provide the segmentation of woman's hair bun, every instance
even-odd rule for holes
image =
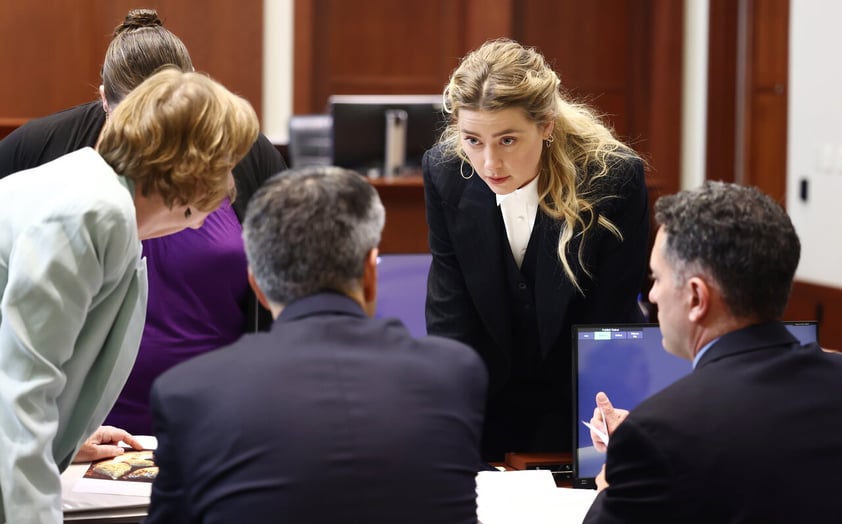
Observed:
[[[116,35],[130,30],[134,30],[145,27],[163,26],[163,24],[158,15],[156,10],[152,9],[134,9],[129,12],[122,23],[115,28],[114,34]]]

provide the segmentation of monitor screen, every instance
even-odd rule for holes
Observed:
[[[355,170],[368,175],[372,169],[382,173],[385,156],[386,136],[386,110],[396,109],[406,111],[406,144],[405,167],[410,169],[419,168],[424,152],[435,144],[445,126],[446,116],[442,109],[442,95],[334,95],[329,98],[328,104],[333,123],[332,136],[332,164]]]
[[[648,397],[668,386],[692,370],[692,362],[675,356],[663,349],[660,329],[657,324],[630,324],[626,325],[581,325],[573,327],[574,417],[574,487],[594,488],[594,479],[601,469],[605,459],[604,453],[597,452],[593,447],[589,429],[581,423],[590,421],[594,411],[596,393],[604,390],[616,407],[631,410]],[[784,322],[790,332],[803,343],[817,342],[818,338],[818,328],[816,322]]]
[[[432,258],[430,254],[383,254],[378,257],[378,280],[376,318],[385,318],[394,317],[401,320],[414,337],[419,337],[426,335],[425,309],[427,277]]]

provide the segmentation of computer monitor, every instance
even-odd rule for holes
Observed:
[[[573,455],[574,487],[591,488],[595,486],[594,480],[604,464],[605,454],[596,451],[593,446],[589,429],[581,423],[591,419],[595,405],[595,396],[600,391],[604,391],[616,407],[631,410],[644,400],[692,371],[692,362],[667,353],[662,346],[662,335],[658,324],[639,324],[609,325],[573,325],[573,369],[574,451]],[[818,341],[818,326],[816,322],[785,322],[787,329],[804,344]]]
[[[329,112],[332,118],[332,164],[368,174],[373,170],[382,174],[385,155],[386,135],[386,115],[388,110],[401,110],[406,112],[406,139],[405,168],[419,168],[425,151],[434,145],[444,128],[447,120],[442,108],[442,95],[333,95],[328,99]]]

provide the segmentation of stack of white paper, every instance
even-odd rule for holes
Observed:
[[[500,472],[490,471],[480,472],[477,477],[477,493],[478,519],[481,524],[539,524],[550,523],[554,524],[581,523],[596,495],[596,491],[565,488],[557,488],[549,470],[529,470]]]

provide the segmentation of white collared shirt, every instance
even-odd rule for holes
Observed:
[[[518,266],[521,266],[536,219],[538,206],[538,177],[536,176],[529,183],[507,195],[496,195],[497,203],[501,210],[511,251]]]

